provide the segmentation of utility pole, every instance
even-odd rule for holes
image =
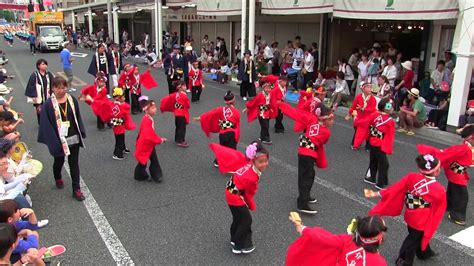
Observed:
[[[163,29],[162,22],[162,0],[155,0],[155,10],[154,14],[155,22],[155,46],[156,54],[160,60],[161,58],[162,60],[162,54],[159,49],[162,49],[163,45],[163,36],[162,31],[163,33],[162,27]]]
[[[112,13],[112,7],[111,0],[107,0],[107,11],[108,29],[108,34],[109,38],[113,40],[113,36],[114,36],[113,32]]]

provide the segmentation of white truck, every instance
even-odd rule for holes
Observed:
[[[52,50],[62,50],[62,44],[66,39],[62,29],[63,21],[63,12],[34,12],[30,14],[30,31],[34,32],[36,36],[37,44],[37,48],[42,52]]]

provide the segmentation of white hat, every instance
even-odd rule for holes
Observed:
[[[408,91],[409,94],[417,98],[419,97],[419,90],[415,88],[411,88],[413,89],[410,89],[410,91]]]
[[[10,88],[3,84],[0,84],[0,95],[4,95],[9,94],[12,90],[12,88]]]
[[[402,63],[401,62],[402,67],[409,70],[412,70],[412,62],[410,61],[406,61]]]
[[[192,51],[193,50],[192,46],[186,46],[185,51]]]

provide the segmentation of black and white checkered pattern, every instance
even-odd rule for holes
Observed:
[[[384,135],[384,133],[377,129],[375,126],[371,125],[370,128],[370,135],[377,138],[382,139],[383,139]]]
[[[306,136],[302,134],[301,134],[299,138],[299,146],[301,147],[310,149],[315,151],[316,149],[316,145]]]
[[[230,122],[232,121],[226,120],[219,120],[219,127],[222,129],[226,129],[233,128],[235,127],[234,123]]]
[[[432,205],[421,197],[413,195],[413,194],[407,192],[405,196],[405,204],[408,209],[412,209],[412,210],[420,208],[428,208]]]
[[[239,195],[243,195],[243,192],[239,191],[239,190],[235,185],[233,181],[233,180],[232,176],[229,181],[226,184],[226,189],[232,194]]]
[[[269,105],[259,105],[258,107],[260,112],[263,112],[269,110]]]
[[[468,167],[463,166],[456,162],[454,162],[450,164],[450,169],[457,174],[462,174],[466,172],[467,168]]]
[[[120,126],[124,124],[124,119],[122,118],[112,118],[110,122],[112,125],[113,126]]]
[[[176,110],[177,109],[183,109],[183,107],[180,103],[176,102],[174,106]]]

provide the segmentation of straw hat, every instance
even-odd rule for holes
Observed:
[[[410,89],[410,91],[408,91],[409,94],[417,98],[419,97],[419,90],[415,88],[411,88],[413,89]]]
[[[401,62],[402,67],[409,70],[412,70],[412,62],[410,61],[406,61],[402,63]]]
[[[4,95],[9,94],[12,90],[12,88],[10,88],[3,84],[0,84],[0,95]]]

